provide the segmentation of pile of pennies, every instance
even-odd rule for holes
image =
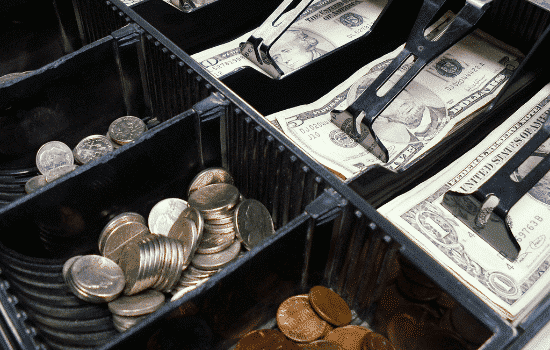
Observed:
[[[201,172],[192,180],[188,194],[188,202],[179,198],[166,198],[154,205],[149,214],[147,222],[139,213],[127,212],[116,216],[109,221],[100,234],[98,245],[101,256],[93,255],[70,258],[65,264],[68,271],[66,281],[72,292],[82,299],[92,302],[110,302],[116,305],[122,302],[115,298],[122,294],[126,304],[131,302],[138,305],[148,303],[155,306],[139,308],[139,311],[127,311],[128,307],[111,308],[115,325],[118,330],[124,331],[161,306],[164,301],[164,293],[172,293],[171,301],[176,300],[205,282],[221,269],[243,254],[242,248],[251,249],[276,233],[269,212],[261,202],[244,198],[233,184],[233,177],[222,168],[210,168]],[[91,292],[74,287],[71,265],[92,257],[104,259],[100,265],[111,272],[100,272],[97,263],[85,267],[94,274],[95,294],[99,293],[108,286],[117,285],[116,293],[111,293],[109,299],[99,298]],[[147,301],[152,291],[163,295],[162,304],[156,296],[154,301]]]
[[[78,165],[83,165],[95,160],[127,143],[134,141],[142,135],[147,129],[146,124],[139,118],[132,116],[125,116],[117,119],[110,124],[106,136],[100,135],[93,135],[86,137],[79,142],[73,150],[63,142],[57,141],[51,141],[42,145],[38,151],[36,157],[36,166],[41,174],[33,177],[26,182],[25,187],[25,192],[29,194],[35,191],[49,183],[75,170]]]
[[[349,324],[352,320],[352,314],[347,304],[337,293],[323,286],[313,286],[307,294],[292,296],[281,303],[277,311],[276,318],[278,329],[257,330],[250,332],[240,339],[234,350],[303,349],[352,350],[395,350],[387,338],[365,327]]]

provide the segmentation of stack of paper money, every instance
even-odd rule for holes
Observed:
[[[426,66],[373,123],[373,129],[389,152],[389,162],[383,163],[343,132],[351,130],[351,118],[346,120],[331,120],[331,110],[344,110],[359,97],[366,88],[392,60],[401,51],[402,47],[368,64],[324,96],[311,104],[299,106],[266,116],[268,120],[280,127],[291,140],[313,158],[349,182],[361,182],[361,189],[357,191],[374,205],[382,201],[416,178],[448,152],[465,133],[474,132],[481,119],[476,117],[497,95],[517,67],[522,54],[480,31],[476,30]],[[404,72],[410,67],[406,62],[399,71]]]
[[[441,205],[445,193],[450,190],[462,193],[471,193],[484,183],[530,140],[542,126],[550,113],[550,83],[487,136],[483,141],[432,178],[381,207],[379,211],[436,261],[444,267],[475,294],[503,317],[517,324],[527,315],[548,292],[550,279],[550,233],[547,226],[550,221],[550,173],[546,174],[535,186],[512,207],[506,220],[511,223],[511,230],[521,248],[518,258],[512,262],[503,257],[471,229]],[[513,174],[519,180],[545,156],[550,152],[550,140],[542,144]],[[466,214],[472,208],[462,208]]]

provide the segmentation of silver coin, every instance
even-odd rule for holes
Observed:
[[[151,287],[157,290],[164,290],[164,289],[168,283],[168,277],[170,273],[172,266],[172,262],[175,257],[177,260],[177,252],[173,251],[171,240],[166,237],[158,237],[162,253],[163,263],[161,269],[159,273],[159,277],[156,283]]]
[[[121,147],[122,146],[115,142],[114,141],[111,137],[109,132],[107,131],[106,135],[104,136],[108,139],[112,146],[114,150],[115,150]]]
[[[200,269],[209,270],[219,269],[227,265],[237,257],[239,253],[241,248],[241,244],[239,241],[235,240],[233,244],[226,249],[220,252],[212,254],[197,254],[193,257],[192,264],[196,267]]]
[[[113,314],[113,324],[118,331],[120,332],[124,332],[138,323],[144,320],[148,315],[136,316],[124,316]]]
[[[50,183],[75,170],[78,167],[75,165],[63,165],[65,166],[60,166],[50,170],[45,176],[46,182]]]
[[[235,232],[235,226],[233,222],[233,220],[230,220],[232,221],[226,224],[215,224],[213,225],[205,223],[205,231],[212,234],[226,234],[230,233]]]
[[[181,242],[174,239],[170,239],[173,251],[172,252],[172,258],[173,256],[171,267],[168,274],[167,278],[167,282],[163,289],[164,292],[169,292],[176,282],[180,279],[183,268],[185,252],[183,246]]]
[[[43,175],[37,175],[28,180],[25,184],[25,192],[28,194],[32,193],[39,189],[47,184],[46,177]]]
[[[114,229],[123,223],[128,222],[139,222],[145,225],[146,221],[144,217],[138,213],[130,212],[125,212],[116,216],[109,221],[101,232],[98,244],[99,244],[99,251],[103,253],[103,247],[106,239],[111,233]]]
[[[115,120],[110,124],[108,132],[112,140],[121,145],[129,143],[135,140],[141,136],[147,129],[146,124],[139,118],[132,116],[125,116]]]
[[[192,220],[195,224],[197,232],[198,240],[196,244],[193,248],[192,253],[194,252],[203,234],[204,226],[204,220],[202,216],[199,211],[195,208],[191,207],[187,207],[180,215],[180,217],[188,218]]]
[[[109,309],[114,314],[122,316],[139,316],[151,313],[159,309],[164,304],[165,298],[163,293],[153,290],[148,290],[132,296],[123,296],[107,304]]]
[[[234,217],[235,228],[238,239],[242,241],[245,248],[249,250],[258,245],[265,240],[275,234],[273,222],[270,214],[267,208],[259,201],[252,199],[246,199],[235,208]]]
[[[233,232],[229,234],[205,234],[199,246],[196,251],[197,254],[212,254],[217,253],[227,248],[232,245],[235,239],[235,235]]]
[[[67,279],[68,273],[70,269],[76,260],[82,256],[78,255],[70,258],[64,263],[62,270],[62,275],[66,283],[67,283]]]
[[[97,255],[86,255],[77,259],[71,267],[69,274],[75,284],[79,289],[84,291],[88,294],[107,302],[115,299],[122,291],[125,285],[124,273],[118,265],[110,259]]]
[[[203,283],[207,281],[208,280],[203,280],[205,281],[200,284],[188,287],[183,287],[172,290],[172,293],[173,295],[170,301],[175,301],[181,298],[186,294],[200,286]]]
[[[226,213],[236,205],[239,199],[239,191],[235,186],[223,183],[218,183],[205,186],[198,189],[191,194],[189,198],[189,205],[199,210],[206,220],[212,218],[212,213]]]
[[[73,152],[74,157],[77,162],[81,164],[85,164],[94,160],[98,159],[104,155],[113,151],[114,149],[109,140],[105,136],[99,135],[92,135],[83,139],[78,143]]]
[[[72,151],[67,145],[62,142],[58,141],[50,141],[41,146],[37,153],[36,158],[36,163],[37,167],[41,174],[46,175],[53,169],[61,166],[72,165],[74,164],[74,159]]]
[[[221,216],[219,212],[215,219],[208,219],[207,223],[210,225],[221,225],[231,223],[233,223],[233,210],[231,210],[227,212],[225,216]]]
[[[172,226],[176,221],[182,212],[189,206],[187,202],[178,198],[168,198],[158,202],[151,210],[148,219],[149,228],[152,233],[167,236]]]
[[[126,284],[124,291],[124,295],[130,295],[138,293],[135,291],[139,285],[139,278],[143,271],[141,260],[142,250],[140,246],[139,242],[131,242],[126,245],[122,251],[119,261],[119,265],[124,273]]]
[[[169,237],[180,241],[184,247],[185,252],[184,261],[184,266],[189,265],[191,257],[199,243],[199,237],[197,231],[196,225],[192,220],[185,217],[180,216],[169,231],[168,236]]]
[[[234,185],[234,181],[232,176],[223,168],[210,168],[202,171],[197,174],[192,180],[188,190],[188,198],[192,193],[198,189],[211,184],[220,183],[225,183],[229,184]]]
[[[140,222],[126,222],[119,225],[109,232],[110,233],[104,240],[101,252],[102,255],[116,262],[118,262],[124,246],[132,241],[139,241],[151,234],[150,233],[148,227],[144,224]]]

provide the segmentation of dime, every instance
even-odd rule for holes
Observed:
[[[118,263],[122,251],[125,245],[132,241],[137,241],[141,240],[150,234],[148,227],[144,224],[140,222],[126,222],[121,224],[111,230],[108,236],[104,238],[103,246],[101,251],[102,255]]]
[[[160,235],[167,236],[171,228],[185,208],[189,206],[187,202],[178,198],[167,198],[158,202],[151,210],[149,214],[148,221],[149,228],[152,233]]]
[[[273,222],[270,214],[266,207],[259,201],[252,199],[246,199],[237,205],[235,209],[233,218],[237,237],[242,241],[245,248],[249,250],[258,245],[266,239],[274,235],[275,233]]]
[[[46,177],[43,175],[37,175],[28,180],[25,184],[25,192],[28,194],[32,193],[39,189],[47,184]]]
[[[324,336],[331,328],[329,324],[320,318],[310,306],[308,295],[298,295],[289,298],[282,302],[277,311],[276,319],[278,327],[288,338],[297,342],[311,342]]]
[[[323,286],[315,286],[310,289],[309,296],[309,300],[313,308],[321,318],[333,325],[338,326],[342,326],[351,322],[352,318],[351,310],[349,308],[346,302],[335,292]]]
[[[126,282],[126,285],[124,291],[124,295],[130,295],[135,294],[140,291],[138,289],[141,275],[143,274],[142,254],[142,250],[137,242],[131,242],[126,245],[122,251],[119,262],[120,268],[123,270]]]
[[[74,164],[74,159],[72,151],[67,145],[62,142],[58,141],[50,141],[41,146],[37,153],[36,158],[36,163],[37,167],[41,174],[46,175],[53,169],[61,166]]]
[[[153,290],[148,290],[132,296],[123,296],[107,304],[109,309],[114,314],[122,316],[139,316],[151,313],[157,310],[164,305],[165,297],[163,293]]]
[[[329,332],[323,339],[337,344],[343,348],[347,350],[364,350],[365,342],[366,344],[368,334],[372,332],[368,329],[363,327],[351,325],[336,328]]]
[[[108,132],[112,140],[121,145],[129,143],[135,140],[141,136],[147,129],[146,124],[139,118],[132,116],[125,116],[115,120],[110,124]]]
[[[211,184],[220,183],[225,183],[229,184],[234,185],[234,181],[232,177],[225,169],[221,168],[210,168],[202,171],[195,176],[191,182],[188,191],[188,198],[192,193],[198,189]]]
[[[89,162],[97,159],[108,153],[114,151],[110,141],[105,136],[99,135],[92,135],[83,139],[78,143],[73,152],[75,160],[81,164],[85,164]]]
[[[114,150],[115,150],[121,147],[122,146],[115,142],[114,142],[112,138],[111,137],[109,132],[107,132],[105,136],[109,141]]]
[[[189,205],[199,210],[205,219],[214,219],[217,213],[227,213],[238,203],[239,197],[239,191],[235,186],[223,183],[216,184],[213,184],[202,187],[191,194],[189,198]]]
[[[241,246],[239,241],[234,241],[233,244],[226,249],[222,251],[212,254],[195,254],[192,260],[192,263],[196,268],[206,270],[212,270],[219,269],[225,266],[235,259],[238,255],[240,251]]]
[[[125,281],[123,272],[119,266],[111,260],[98,255],[88,255],[79,257],[69,269],[69,274],[77,288],[89,295],[107,302],[115,299],[124,289]]]
[[[78,167],[75,165],[63,165],[65,166],[61,166],[51,169],[45,176],[46,182],[50,183],[63,176],[75,170]]]
[[[239,341],[235,347],[235,350],[266,350],[289,349],[287,350],[299,349],[299,347],[291,341],[286,338],[279,330],[263,329],[249,332],[242,338]]]

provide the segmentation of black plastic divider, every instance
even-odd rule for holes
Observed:
[[[75,12],[81,41],[85,44],[89,44],[106,36],[130,23],[130,19],[121,12],[117,6],[112,5],[110,1],[96,0],[92,1],[82,0],[72,0]],[[120,3],[119,6],[126,6]]]

